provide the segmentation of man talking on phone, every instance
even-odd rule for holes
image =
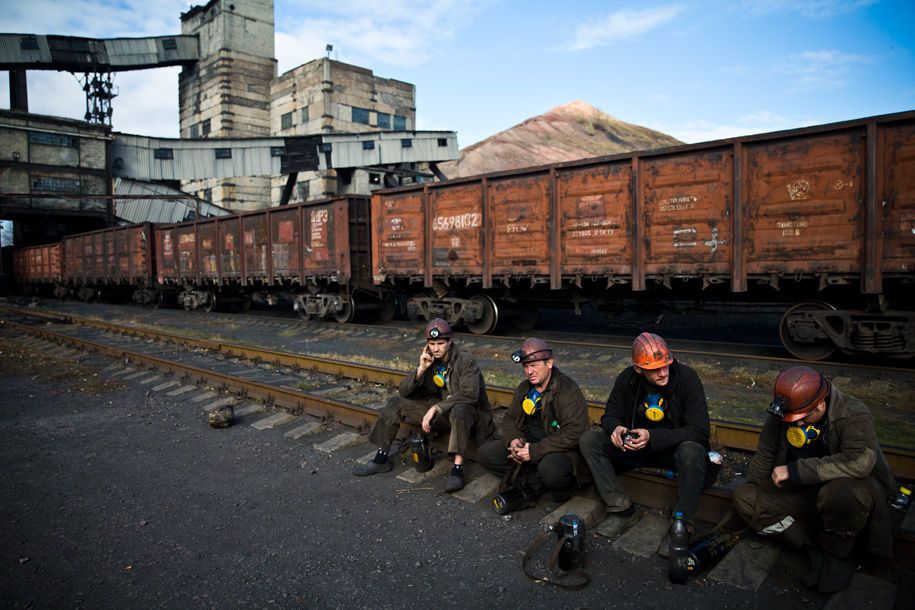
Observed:
[[[415,373],[406,376],[400,383],[398,393],[390,398],[369,433],[369,440],[379,448],[371,462],[357,464],[353,470],[355,476],[364,476],[391,471],[393,467],[387,454],[402,422],[409,421],[420,425],[424,435],[447,431],[449,435],[447,452],[454,462],[444,488],[450,493],[464,488],[464,458],[471,434],[478,445],[494,436],[495,428],[482,374],[473,356],[454,343],[451,327],[446,321],[437,318],[430,321],[425,328],[426,343],[420,355]],[[421,462],[426,470],[432,467],[431,454]]]

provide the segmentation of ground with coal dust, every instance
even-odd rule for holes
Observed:
[[[611,541],[590,534],[587,540],[587,569],[593,581],[581,591],[567,591],[528,580],[520,570],[519,553],[537,533],[539,519],[556,506],[542,504],[506,519],[493,514],[485,499],[472,505],[442,493],[443,480],[411,486],[389,474],[359,479],[349,474],[354,462],[372,450],[366,443],[328,454],[314,445],[348,430],[336,424],[294,441],[280,428],[260,430],[252,425],[271,413],[253,413],[223,431],[208,428],[201,405],[133,381],[119,381],[104,371],[112,362],[92,356],[75,359],[31,352],[20,340],[0,336],[0,556],[0,608],[300,607],[321,608],[471,607],[558,608],[570,607],[797,608],[823,607],[828,598],[802,589],[795,567],[774,571],[756,594],[702,578],[680,587],[668,584],[665,562],[659,558],[640,559],[611,547]],[[900,599],[912,598],[906,584],[900,583]]]

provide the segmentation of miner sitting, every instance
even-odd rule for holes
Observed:
[[[578,450],[578,438],[589,426],[585,399],[577,384],[555,366],[552,349],[542,339],[528,338],[511,358],[521,365],[526,378],[517,386],[503,421],[500,440],[495,440],[480,446],[476,459],[484,468],[506,479],[500,494],[494,500],[496,510],[503,514],[532,504],[544,488],[548,491],[550,500],[559,502],[567,500],[573,485],[588,473]],[[508,498],[518,498],[516,503]]]
[[[796,366],[782,372],[776,379],[773,400],[748,472],[748,483],[734,490],[734,505],[740,515],[762,534],[779,535],[796,548],[806,547],[813,569],[804,579],[805,586],[829,593],[848,588],[855,569],[852,553],[858,542],[876,557],[892,557],[893,533],[887,500],[894,492],[895,482],[877,440],[873,420],[866,406],[859,400],[843,393],[817,371],[805,366]]]
[[[617,376],[600,421],[601,429],[586,432],[580,439],[581,451],[590,468],[598,492],[604,501],[611,516],[629,516],[635,509],[617,479],[616,473],[638,467],[658,467],[676,471],[679,491],[675,512],[680,512],[691,529],[703,487],[707,485],[707,474],[718,474],[709,464],[709,418],[706,397],[701,381],[693,369],[676,361],[661,336],[647,332],[639,335],[632,344],[632,364]]]
[[[399,393],[390,398],[370,431],[369,440],[379,448],[375,456],[370,462],[355,465],[353,475],[362,476],[391,471],[392,467],[388,452],[402,422],[409,421],[420,425],[424,434],[441,431],[450,433],[447,451],[454,461],[445,488],[449,493],[464,488],[464,459],[471,436],[479,444],[493,437],[495,428],[482,374],[473,356],[459,347],[452,339],[452,330],[446,321],[436,318],[428,323],[425,330],[426,343],[422,350],[415,373],[407,375],[399,384]],[[424,457],[425,470],[432,467],[431,454]]]

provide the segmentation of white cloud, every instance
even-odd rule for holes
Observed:
[[[591,19],[577,27],[573,35],[573,39],[566,45],[566,49],[572,51],[583,50],[612,43],[616,41],[639,36],[672,20],[684,10],[681,6],[671,6],[640,10],[621,10],[604,17]]]
[[[485,7],[487,1],[462,2],[457,0],[397,0],[381,3],[364,0],[345,0],[334,2],[316,0],[289,7],[295,14],[278,16],[276,24],[276,55],[281,73],[324,55],[326,44],[334,44],[333,58],[359,65],[373,65],[380,63],[398,66],[414,66],[423,64],[434,54],[443,41],[450,40]]]
[[[26,2],[15,2],[3,0],[3,31],[7,32],[80,36],[105,38],[176,34],[180,32],[179,14],[188,10],[188,2],[184,0],[157,0],[153,3],[146,0],[70,0],[64,4],[61,0],[30,0]]]
[[[782,13],[796,13],[807,18],[827,18],[839,15],[851,13],[875,4],[878,0],[744,0],[737,5],[743,10],[757,14]]]
[[[647,125],[652,128],[672,136],[687,143],[696,143],[797,128],[817,124],[822,121],[818,119],[785,117],[769,111],[763,110],[737,117],[732,121],[723,123],[702,119],[670,124],[657,123]]]
[[[846,53],[834,50],[810,50],[788,56],[782,61],[774,66],[773,71],[788,78],[785,91],[794,93],[808,91],[814,89],[831,89],[845,86],[847,77],[852,68],[857,65],[873,63],[874,59],[867,56]]]

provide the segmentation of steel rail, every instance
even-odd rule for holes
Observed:
[[[69,344],[83,349],[101,353],[118,360],[125,359],[188,379],[192,378],[230,390],[238,392],[241,397],[259,398],[267,404],[297,413],[304,413],[358,428],[364,433],[379,415],[375,410],[345,403],[295,390],[257,382],[109,345],[5,319],[3,323],[24,332],[58,344]],[[663,509],[676,503],[678,491],[677,483],[661,478],[634,471],[620,475],[621,482],[634,503],[656,509]],[[732,492],[719,488],[703,490],[697,515],[700,520],[716,523],[723,518],[731,503]],[[894,541],[894,555],[900,563],[909,567],[915,567],[915,536],[907,532],[897,531]],[[728,525],[735,528],[743,524],[734,516]],[[752,426],[742,426],[747,434],[752,432]],[[108,323],[97,323],[102,329]],[[190,342],[185,336],[177,338]]]

